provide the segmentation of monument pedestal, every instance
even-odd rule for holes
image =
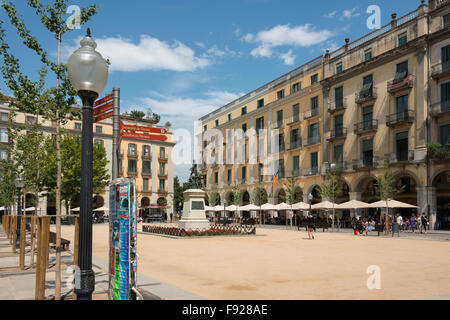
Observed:
[[[184,192],[184,198],[183,215],[181,219],[178,224],[179,228],[181,229],[193,231],[195,230],[200,231],[205,231],[211,228],[210,222],[206,219],[205,208],[205,193],[203,190],[195,189],[191,189]]]

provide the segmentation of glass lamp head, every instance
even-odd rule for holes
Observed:
[[[24,185],[23,178],[22,177],[18,177],[15,181],[14,183],[15,183],[16,188],[21,189],[25,186]]]
[[[97,45],[91,36],[89,28],[88,33],[80,42],[81,47],[78,49],[69,57],[67,67],[70,81],[73,87],[77,92],[84,91],[96,92],[99,96],[106,86],[108,78],[108,62],[102,57],[100,53],[95,50]]]

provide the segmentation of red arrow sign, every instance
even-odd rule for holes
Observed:
[[[114,101],[113,101],[108,102],[108,103],[98,107],[94,109],[94,116],[96,116],[106,112],[110,110],[114,107]]]
[[[137,133],[123,132],[122,135],[123,138],[130,138],[147,140],[162,141],[166,141],[167,139],[167,137],[166,136],[158,135],[153,135]]]
[[[120,129],[126,131],[136,131],[152,133],[165,134],[167,133],[167,130],[163,128],[155,128],[138,126],[126,125],[121,124]]]
[[[101,99],[96,101],[94,105],[96,107],[107,102],[109,102],[109,101],[114,99],[114,95],[112,94],[109,95]]]
[[[94,123],[96,123],[111,117],[113,117],[113,111],[106,113],[101,115],[94,118]]]

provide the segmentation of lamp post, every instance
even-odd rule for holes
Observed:
[[[308,196],[308,200],[310,207],[309,211],[312,216],[312,203],[313,197],[312,193],[309,193]]]
[[[82,152],[81,167],[82,165],[80,204],[79,248],[78,263],[80,271],[80,275],[79,287],[75,288],[75,292],[78,300],[91,300],[95,285],[95,275],[92,269],[92,204],[93,184],[92,180],[93,174],[93,106],[95,101],[106,86],[108,75],[108,64],[96,50],[97,45],[91,36],[90,29],[88,29],[87,34],[80,42],[81,48],[77,49],[69,58],[67,67],[70,80],[73,87],[77,92],[83,103],[82,112],[83,116],[82,127]]]
[[[16,235],[17,233],[16,240],[16,245],[17,247],[20,243],[20,229],[21,221],[20,216],[22,215],[21,198],[21,190],[24,186],[23,178],[19,176],[15,181],[14,183],[18,193],[17,202],[17,226]]]

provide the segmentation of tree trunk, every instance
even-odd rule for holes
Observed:
[[[60,119],[59,108],[57,108],[56,119],[57,117],[56,126],[56,134],[57,168],[57,176],[56,199],[56,254],[55,277],[55,300],[61,300],[61,252],[60,254],[61,246],[61,182],[62,168],[61,157],[60,134]],[[59,33],[58,38],[58,66],[60,65],[61,47],[61,33]],[[59,76],[57,79],[57,89],[59,89]]]
[[[389,233],[390,223],[389,208],[387,204],[386,205],[385,222],[385,234],[388,235]]]
[[[335,224],[335,215],[333,210],[332,219],[332,232],[334,232]]]

